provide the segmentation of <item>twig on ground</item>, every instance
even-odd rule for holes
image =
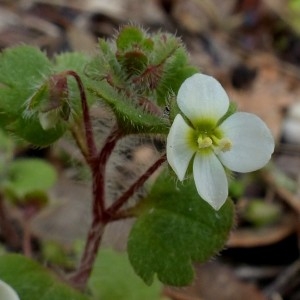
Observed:
[[[296,281],[299,283],[300,267],[300,261],[299,259],[282,271],[278,277],[268,286],[263,291],[266,296],[271,298],[273,294],[277,293],[282,294]]]

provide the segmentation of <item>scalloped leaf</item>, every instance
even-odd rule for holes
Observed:
[[[73,289],[65,284],[52,273],[45,268],[41,266],[36,262],[24,256],[15,254],[0,255],[0,279],[9,284],[18,294],[21,300],[64,300],[68,299],[77,300],[88,300],[89,298]]]
[[[165,284],[177,286],[184,286],[190,284],[194,278],[193,262],[204,262],[220,251],[226,242],[229,233],[233,225],[234,213],[234,207],[232,201],[228,199],[219,211],[215,211],[212,207],[199,197],[194,184],[193,180],[186,180],[183,184],[176,182],[166,172],[162,173],[154,184],[148,196],[141,205],[138,218],[131,231],[128,241],[128,253],[130,261],[137,274],[148,284],[152,283],[155,275]]]

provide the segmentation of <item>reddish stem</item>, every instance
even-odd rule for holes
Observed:
[[[82,108],[83,117],[85,132],[88,151],[89,157],[90,160],[95,157],[96,153],[97,153],[97,149],[94,137],[92,124],[89,112],[89,109],[86,95],[84,86],[82,81],[80,77],[76,72],[72,70],[67,70],[69,71],[65,71],[66,75],[72,76],[75,79],[79,89]]]
[[[146,182],[149,178],[166,160],[166,154],[165,154],[159,158],[156,162],[147,169],[143,175],[136,180],[128,189],[128,190],[123,193],[106,211],[107,214],[114,220],[114,216],[118,211],[129,199],[137,190],[139,188]]]
[[[32,202],[31,204],[23,206],[24,207],[20,206],[21,213],[22,213],[23,233],[23,249],[24,255],[28,257],[32,257],[32,238],[31,225],[31,221],[36,215],[40,210],[39,206]]]
[[[107,138],[101,151],[97,154],[97,147],[94,138],[93,130],[86,96],[83,84],[80,77],[76,72],[70,70],[65,72],[65,74],[74,77],[77,83],[80,93],[86,142],[87,150],[88,153],[83,153],[92,172],[93,184],[93,206],[92,211],[93,219],[88,234],[83,254],[77,271],[71,276],[70,281],[79,288],[84,288],[91,272],[98,250],[106,223],[105,212],[105,170],[107,162],[117,142],[122,136],[122,134],[117,127],[113,128],[112,132]]]
[[[98,170],[100,170],[98,180],[94,181],[97,187],[95,197],[97,194],[99,198],[94,198],[93,213],[93,221],[88,236],[81,262],[77,271],[70,279],[75,286],[79,288],[84,288],[92,270],[93,265],[97,255],[99,246],[103,235],[106,224],[113,221],[129,217],[133,217],[128,210],[129,215],[126,213],[121,213],[119,210],[128,200],[162,164],[166,159],[166,155],[164,155],[156,161],[153,165],[149,167],[143,175],[133,184],[130,187],[118,200],[107,209],[105,210],[104,206],[98,206],[103,201],[99,201],[101,197],[104,197],[104,182],[105,164],[102,168],[100,163]],[[113,150],[111,139],[111,143],[105,144],[108,150]],[[108,152],[105,151],[106,155],[103,154],[103,161],[107,162],[107,158]]]
[[[25,217],[23,220],[23,238],[22,242],[23,246],[23,251],[24,255],[28,257],[32,257],[32,252],[31,237],[30,220],[27,220]]]
[[[108,221],[105,211],[105,171],[107,162],[112,152],[118,141],[122,136],[122,134],[116,126],[107,138],[102,149],[97,157],[93,160],[91,160],[91,165],[93,181],[93,218],[91,226],[89,230],[83,254],[77,271],[71,276],[70,280],[77,288],[84,288],[92,270],[93,265],[97,255],[99,246],[103,235],[104,229]]]
[[[128,190],[107,209],[105,206],[105,182],[106,166],[109,158],[118,141],[123,135],[122,130],[115,126],[110,134],[107,138],[101,151],[97,154],[97,147],[94,138],[92,124],[89,112],[87,100],[83,84],[79,76],[76,72],[69,70],[64,73],[73,77],[77,83],[80,93],[83,115],[86,143],[88,153],[83,153],[91,170],[93,181],[92,187],[93,195],[93,205],[92,209],[93,219],[88,234],[85,246],[78,269],[71,275],[69,279],[72,284],[78,288],[82,289],[85,287],[92,270],[98,251],[99,246],[107,223],[123,217],[129,217],[125,214],[118,214],[120,209],[129,199],[161,165],[167,159],[165,154],[150,167],[146,171],[135,183],[130,186]]]
[[[106,217],[104,216],[105,206],[105,175],[106,165],[111,154],[118,141],[123,135],[116,125],[108,137],[107,137],[103,147],[96,159],[92,163],[93,187],[94,202],[93,205],[93,214],[98,216],[101,218]]]
[[[21,248],[20,237],[17,232],[10,219],[4,205],[3,201],[3,197],[0,193],[0,227],[1,233],[7,245],[13,249],[18,250]]]
[[[88,236],[83,255],[78,268],[75,273],[70,276],[69,280],[75,287],[80,289],[84,289],[89,278],[97,255],[99,246],[103,235],[106,224],[95,218],[94,219],[91,226],[89,231]]]

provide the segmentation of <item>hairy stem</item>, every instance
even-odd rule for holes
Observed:
[[[80,150],[86,162],[89,163],[89,155],[85,142],[86,142],[83,138],[81,132],[82,131],[79,131],[77,126],[76,125],[74,126],[69,126],[69,129],[71,133],[73,138],[75,141],[77,146]]]
[[[105,174],[107,162],[112,152],[118,141],[122,136],[122,134],[118,128],[119,127],[114,127],[111,133],[107,138],[102,149],[95,159],[91,160],[91,166],[93,181],[93,204],[92,211],[93,219],[88,234],[83,254],[78,268],[74,274],[70,278],[71,283],[78,288],[82,289],[85,287],[97,255],[99,246],[104,232],[105,227],[108,221],[105,211]]]
[[[84,86],[82,81],[80,77],[75,71],[70,70],[66,71],[65,70],[66,75],[72,76],[75,79],[79,89],[82,108],[84,126],[85,130],[86,140],[88,151],[89,157],[90,159],[94,158],[97,152],[97,149],[94,137],[92,124],[86,95]]]
[[[70,283],[74,286],[80,289],[84,289],[86,285],[94,264],[103,235],[105,227],[107,223],[122,218],[128,218],[132,213],[132,211],[126,211],[118,212],[121,208],[129,199],[159,167],[166,159],[166,155],[164,155],[151,166],[146,171],[135,183],[130,186],[128,190],[107,209],[105,205],[105,181],[106,167],[108,160],[114,149],[119,139],[123,138],[123,132],[117,125],[114,127],[104,143],[103,147],[98,153],[96,144],[94,139],[94,135],[86,96],[83,84],[79,76],[76,72],[69,70],[64,73],[75,78],[80,92],[86,143],[86,148],[80,134],[76,129],[71,130],[72,134],[87,162],[91,170],[93,183],[92,184],[93,199],[92,212],[92,222],[89,229],[84,250],[78,268],[69,278]]]
[[[99,246],[103,235],[106,224],[97,219],[94,218],[90,229],[88,235],[87,240],[80,264],[78,268],[75,273],[70,276],[69,280],[73,286],[80,289],[84,289],[90,276],[92,269],[94,263],[97,255]]]
[[[92,164],[93,186],[93,193],[94,197],[93,212],[94,215],[98,215],[104,218],[105,204],[105,183],[106,165],[110,156],[118,141],[123,135],[119,128],[116,125],[112,130],[110,134],[107,138],[102,149],[93,162],[92,160]]]
[[[122,194],[107,210],[107,214],[111,216],[112,219],[115,219],[114,215],[129,199],[147,180],[166,160],[166,154],[164,154],[152,165],[146,170],[144,174],[140,177]]]

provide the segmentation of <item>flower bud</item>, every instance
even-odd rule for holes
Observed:
[[[68,89],[67,77],[63,74],[58,74],[51,76],[47,83],[48,93],[46,101],[43,101],[38,110],[38,117],[41,125],[44,130],[50,129],[56,126],[61,119],[67,121],[69,117],[70,113],[70,107],[68,101],[69,94]]]

